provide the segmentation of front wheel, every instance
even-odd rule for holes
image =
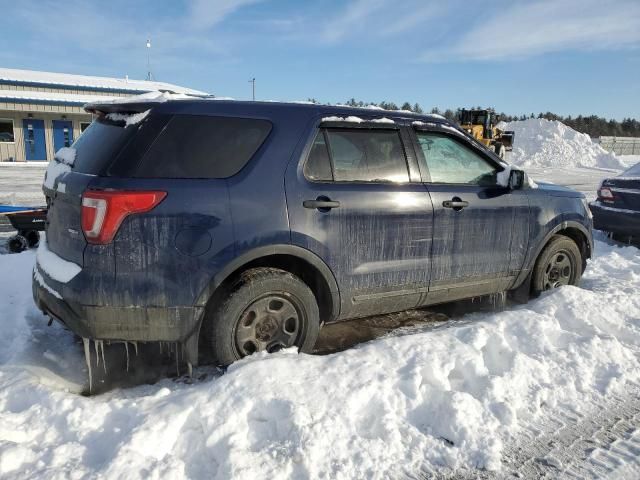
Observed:
[[[567,237],[560,235],[554,235],[538,257],[533,273],[532,284],[532,294],[537,295],[544,291],[550,290],[565,285],[578,285],[582,274],[582,268],[583,262],[580,250],[574,241]]]
[[[241,273],[219,305],[205,321],[208,332],[207,339],[213,355],[219,365],[226,366],[241,358],[260,351],[274,352],[281,349],[296,346],[303,352],[311,352],[315,344],[319,331],[319,309],[314,295],[307,285],[291,273],[275,268],[256,268]]]

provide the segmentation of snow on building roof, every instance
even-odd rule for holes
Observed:
[[[119,97],[104,95],[83,95],[52,92],[31,91],[23,90],[0,90],[0,102],[31,103],[35,102],[42,103],[50,103],[74,105],[83,105],[87,103],[103,101],[112,101]]]
[[[101,77],[38,71],[0,68],[0,83],[5,82],[20,84],[60,87],[70,87],[97,90],[131,92],[145,92],[159,90],[169,90],[177,93],[206,94],[200,91],[162,82],[139,80],[124,78]]]

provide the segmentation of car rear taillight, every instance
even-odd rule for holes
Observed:
[[[598,190],[598,199],[605,202],[613,202],[615,201],[615,197],[613,193],[610,189],[606,187],[603,187]]]
[[[166,196],[166,192],[160,191],[108,191],[88,190],[83,193],[82,200],[82,230],[88,242],[94,244],[108,244],[113,240],[122,222],[128,215],[147,212],[157,206]]]

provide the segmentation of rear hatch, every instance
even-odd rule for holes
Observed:
[[[605,180],[602,186],[607,187],[611,190],[614,196],[614,202],[609,205],[613,207],[630,210],[640,211],[640,164],[639,164],[622,173],[620,176]]]
[[[47,170],[43,190],[49,207],[46,228],[47,242],[49,249],[61,257],[82,266],[83,262],[83,254],[87,244],[81,225],[82,203],[82,193],[89,188],[96,177],[109,175],[109,171],[115,160],[129,148],[136,150],[141,148],[137,139],[142,130],[152,129],[144,123],[153,124],[157,122],[140,122],[127,125],[126,120],[110,120],[106,115],[100,115],[83,133],[70,148],[59,151]],[[150,135],[142,135],[147,143]],[[158,131],[154,128],[154,138]]]

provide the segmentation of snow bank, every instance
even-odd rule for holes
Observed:
[[[598,144],[592,141],[589,135],[578,132],[558,121],[551,121],[544,119],[527,119],[529,120],[510,122],[501,126],[508,130],[515,131],[514,147],[509,159],[514,164],[524,167],[575,167],[604,168],[620,170],[625,169],[625,164],[613,154],[606,151]]]
[[[0,256],[0,270],[13,272],[10,278],[0,276],[0,289],[9,300],[0,314],[3,329],[0,348],[0,477],[205,478],[382,478],[425,475],[443,468],[499,468],[504,446],[517,441],[519,432],[532,430],[540,418],[553,418],[559,405],[571,405],[577,414],[588,414],[593,403],[640,380],[640,254],[634,247],[616,247],[597,241],[596,259],[590,262],[581,288],[564,287],[526,305],[498,313],[478,313],[436,327],[407,329],[386,338],[329,356],[299,355],[290,350],[270,355],[257,355],[233,365],[225,375],[190,385],[165,379],[158,384],[87,398],[68,392],[69,380],[59,372],[65,364],[69,373],[84,365],[81,346],[62,328],[54,327],[40,334],[44,320],[31,304],[29,272],[35,258],[31,252]]]

